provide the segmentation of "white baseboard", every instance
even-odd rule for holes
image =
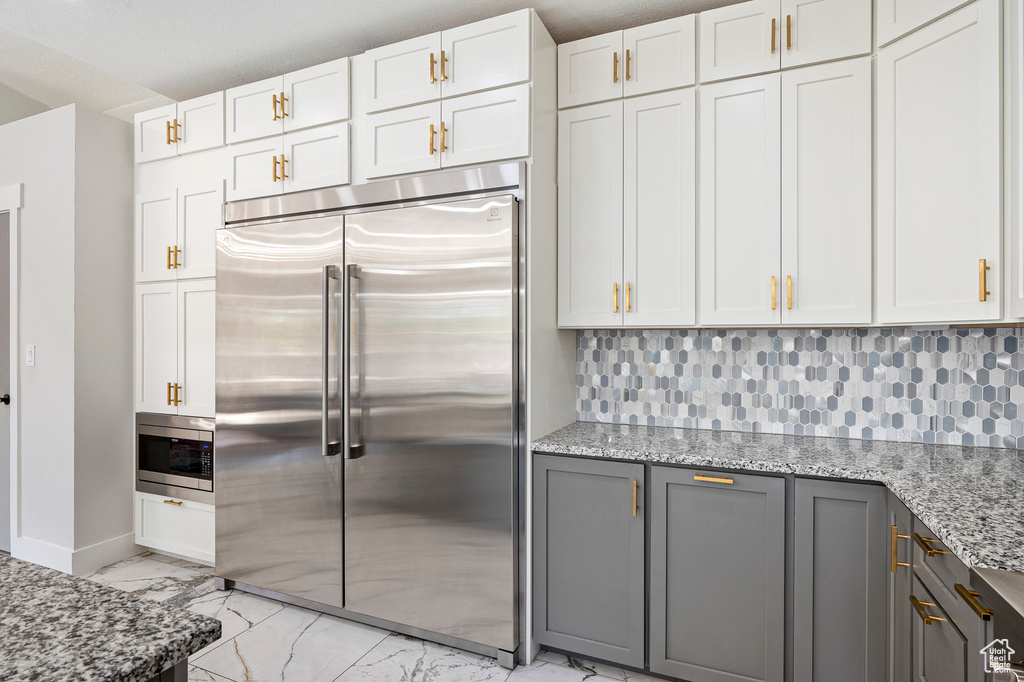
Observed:
[[[42,541],[24,537],[12,538],[12,557],[27,561],[74,575],[84,575],[110,564],[137,554],[146,549],[135,545],[134,531],[78,550],[72,550]]]

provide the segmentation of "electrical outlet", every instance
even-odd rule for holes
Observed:
[[[26,367],[35,367],[35,345],[30,344],[26,346]]]

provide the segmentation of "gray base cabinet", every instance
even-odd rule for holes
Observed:
[[[534,635],[538,644],[643,669],[645,652],[644,599],[645,572],[644,523],[644,465],[609,461],[538,455],[534,456]]]
[[[695,682],[734,682],[738,680],[782,681],[784,671],[785,545],[785,479],[715,473],[667,467],[651,467],[650,671]]]
[[[887,492],[887,524],[889,531],[887,618],[889,634],[887,645],[887,682],[904,682],[911,679],[911,633],[913,609],[909,598],[912,593],[913,572],[911,563],[912,557],[912,515],[893,493]]]
[[[883,486],[804,479],[795,481],[794,524],[794,681],[877,682],[885,679],[886,647],[885,615],[887,591],[885,565],[889,536],[885,531],[886,490]]]

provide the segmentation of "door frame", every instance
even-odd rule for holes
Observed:
[[[14,556],[17,541],[20,537],[20,487],[19,483],[20,459],[20,368],[18,360],[19,336],[19,257],[20,210],[22,206],[23,187],[21,183],[0,188],[0,213],[8,213],[10,218],[9,229],[10,290],[9,295],[10,336],[9,341],[10,391],[14,398],[9,405],[10,427],[10,532],[11,552]]]

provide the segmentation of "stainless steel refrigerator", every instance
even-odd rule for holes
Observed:
[[[222,586],[230,585],[498,657],[508,666],[517,645],[517,481],[519,393],[517,198],[501,187],[430,197],[412,197],[396,183],[360,193],[354,189],[257,202],[227,210],[237,220],[217,234],[217,329],[216,572]]]

